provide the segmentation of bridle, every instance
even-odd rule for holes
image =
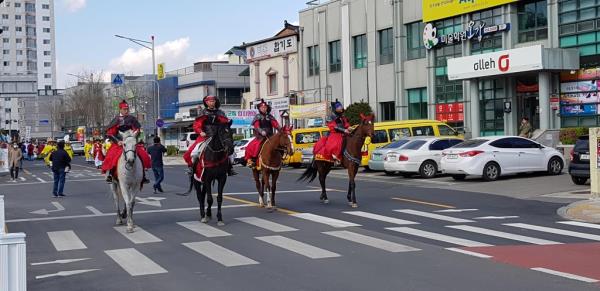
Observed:
[[[279,152],[280,152],[282,156],[282,160],[279,165],[280,166],[272,167],[270,166],[265,163],[262,159],[262,154],[261,156],[259,152],[259,157],[262,167],[264,167],[270,170],[275,171],[279,171],[281,168],[284,160],[288,157],[290,153],[288,149],[288,147],[283,146],[280,144],[273,150]],[[289,135],[284,132],[281,132],[267,139],[263,147],[263,150],[267,145],[267,144],[271,142],[271,139],[277,135],[284,134],[283,138],[284,137],[289,138]],[[282,138],[282,135],[277,138]]]
[[[122,155],[124,158],[126,162],[125,167],[127,170],[131,170],[134,164],[135,164],[136,150],[135,145],[133,149],[125,150],[125,144],[123,144],[123,150]],[[127,154],[129,153],[133,153],[134,155],[133,163],[132,161],[131,164],[127,161]],[[136,138],[132,136],[129,136],[123,139],[123,143],[125,143],[125,140],[129,138]]]

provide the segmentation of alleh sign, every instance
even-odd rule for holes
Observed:
[[[250,61],[257,59],[268,58],[282,55],[297,52],[297,41],[296,36],[290,36],[288,37],[280,38],[253,45],[247,48],[247,60]]]

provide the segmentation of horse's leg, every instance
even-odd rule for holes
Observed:
[[[212,207],[212,191],[211,189],[212,185],[212,180],[207,178],[208,177],[202,177],[204,178],[204,182],[202,192],[202,199],[206,198],[207,202],[207,209]],[[208,212],[207,215],[203,218],[201,222],[206,223],[210,221],[212,217],[208,215]],[[204,203],[203,205],[200,207],[204,207]]]
[[[322,192],[321,191],[320,201],[321,201],[326,204],[329,203],[329,202],[326,191],[326,179],[328,172],[326,168],[328,164],[318,162],[316,165],[319,177],[319,180]]]
[[[272,182],[270,194],[270,201],[274,210],[276,210],[275,193],[276,193],[277,181],[280,171],[278,170],[276,171],[272,171],[271,177],[272,175]]]
[[[223,196],[224,187],[227,179],[227,174],[222,174],[218,179],[218,188],[217,201],[218,205],[217,212],[217,216],[218,220],[217,225],[220,226],[224,226],[225,224],[223,220],[221,209],[222,208]]]
[[[117,217],[116,221],[116,225],[122,225],[123,223],[120,207],[120,201],[121,195],[118,187],[116,183],[112,183],[111,186],[112,189],[115,206]]]
[[[268,194],[267,208],[270,209],[272,209],[273,205],[273,200],[272,202],[270,192],[271,186],[269,180],[269,179],[271,175],[270,170],[266,169],[263,169],[262,174],[262,179],[264,191],[266,191]]]
[[[204,191],[203,183],[202,183],[198,181],[194,181],[194,184],[196,192],[196,196],[199,203],[200,219],[201,222],[206,222],[205,219],[204,200],[203,190]]]
[[[131,234],[134,230],[134,227],[131,210],[132,212],[132,199],[133,195],[131,195],[132,193],[133,187],[127,187],[124,182],[120,182],[120,185],[123,198],[125,202],[125,210],[128,215],[127,216],[127,232]]]
[[[349,191],[348,196],[351,192],[351,204],[350,202],[351,207],[356,208],[358,207],[356,200],[355,187],[355,177],[357,173],[358,169],[358,165],[353,165],[348,168],[349,184]]]
[[[264,199],[262,189],[262,184],[260,181],[260,176],[259,172],[255,169],[253,169],[253,176],[255,181],[255,185],[258,193],[259,199],[259,206],[260,208],[264,207]]]
[[[206,199],[207,200],[206,215],[208,218],[209,221],[212,217],[212,207],[213,203],[212,186],[214,180],[214,176],[209,178],[210,182],[210,186],[205,193]]]

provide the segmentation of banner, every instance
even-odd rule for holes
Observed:
[[[160,80],[165,78],[164,63],[162,63],[158,64],[158,66],[157,79]]]
[[[598,68],[579,69],[581,70],[571,71],[561,72],[560,75],[560,80],[563,81],[570,81],[589,80],[600,79],[600,67],[596,67]],[[575,72],[573,73],[570,72]]]
[[[76,136],[76,140],[82,142],[85,140],[85,136],[86,128],[83,126],[81,126],[77,128]]]
[[[583,104],[579,105],[575,105],[563,106],[561,108],[561,115],[563,116],[584,115],[596,115],[597,113],[597,104]]]
[[[226,117],[232,120],[233,120],[232,127],[233,128],[247,128],[251,127],[251,123],[258,111],[259,110],[231,110],[225,111]]]
[[[595,103],[599,103],[599,99],[598,92],[590,92],[588,93],[571,93],[561,94],[560,99],[560,103],[564,105],[573,104]]]
[[[423,22],[430,22],[436,20],[443,19],[472,12],[519,1],[517,0],[422,0]]]
[[[574,93],[592,91],[597,91],[598,89],[598,80],[594,80],[590,81],[585,81],[573,82],[561,83],[561,93]]]
[[[302,105],[290,105],[290,118],[293,119],[316,118],[321,118],[325,116],[327,112],[327,103],[322,101],[321,103],[317,103]]]

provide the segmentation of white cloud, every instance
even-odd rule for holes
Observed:
[[[113,59],[109,63],[108,72],[120,72],[139,75],[152,73],[152,53],[149,49],[141,47],[135,48],[129,48],[118,57]],[[155,53],[156,63],[165,63],[167,71],[180,68],[186,66],[192,66],[186,53],[190,46],[190,37],[186,37],[166,42],[155,47]]]
[[[69,12],[76,12],[79,10],[83,9],[86,5],[86,0],[64,0],[64,3],[67,8]]]

